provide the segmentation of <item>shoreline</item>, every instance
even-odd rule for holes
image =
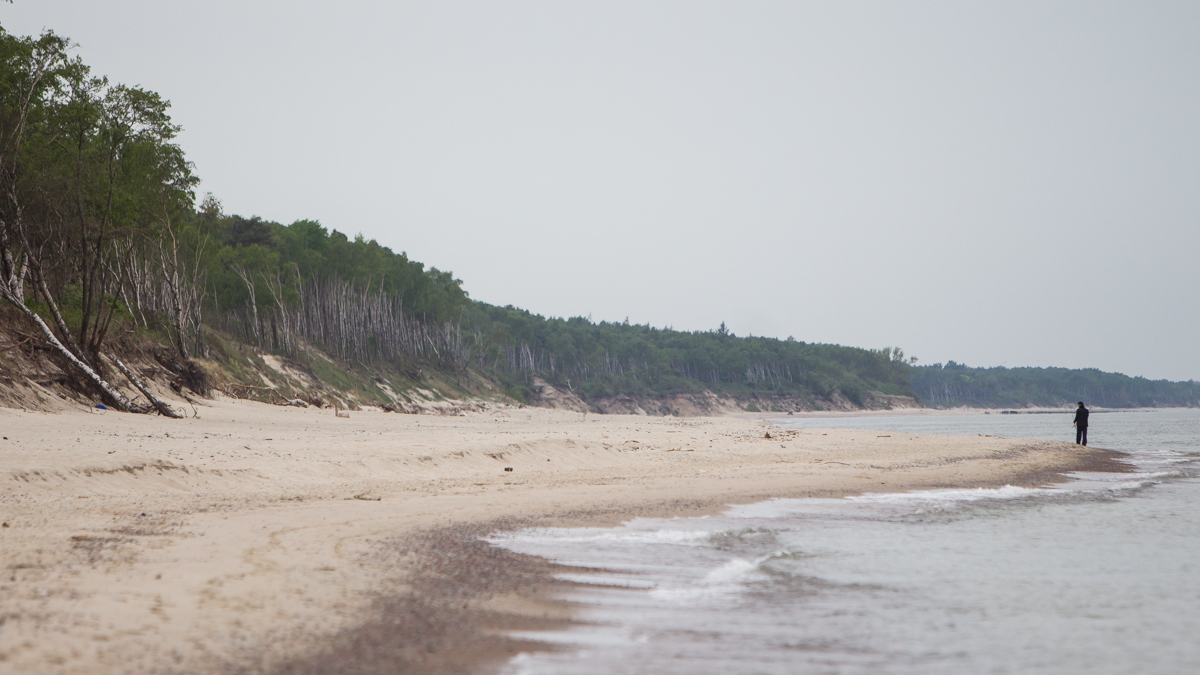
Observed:
[[[519,559],[477,540],[479,533],[535,525],[611,525],[636,517],[704,515],[732,505],[782,497],[832,497],[867,492],[1058,483],[1069,470],[1123,470],[1114,453],[1065,443],[842,430],[790,430],[743,418],[647,418],[494,407],[454,418],[356,411],[348,420],[326,412],[218,399],[200,410],[200,420],[171,420],[134,415],[51,414],[0,410],[0,423],[10,440],[0,441],[0,518],[11,526],[0,530],[0,604],[6,611],[0,630],[0,661],[20,672],[318,672],[321,663],[360,672],[473,672],[533,646],[498,636],[497,630],[568,622],[571,608],[553,599],[553,564]]]
[[[828,418],[833,419],[863,417],[930,417],[947,416],[951,417],[981,415],[1036,415],[1059,414],[1073,415],[1076,409],[1070,407],[1054,408],[1041,407],[1025,408],[976,408],[958,407],[956,408],[903,408],[868,410],[853,410],[847,411],[833,410],[821,411],[817,410],[788,413],[738,413],[731,416],[749,419],[776,420],[783,421],[800,418]],[[1193,408],[1164,406],[1160,407],[1114,408],[1092,407],[1090,412],[1097,414],[1175,410],[1188,410]]]
[[[458,526],[417,533],[394,541],[399,549],[412,551],[412,540],[437,543],[439,561],[454,560],[454,587],[426,581],[408,585],[405,593],[381,593],[376,600],[380,607],[377,619],[331,637],[320,650],[268,671],[273,675],[318,675],[333,672],[392,674],[491,673],[521,652],[542,652],[565,648],[558,645],[508,637],[502,632],[564,629],[578,623],[572,604],[557,597],[580,584],[555,577],[557,573],[585,574],[596,570],[555,563],[536,556],[521,554],[490,546],[479,539],[493,533],[533,527],[610,527],[634,518],[696,517],[724,512],[729,506],[785,498],[836,498],[858,495],[862,492],[822,492],[715,500],[682,500],[617,509],[563,513]],[[920,489],[960,488],[1037,487],[1071,480],[1061,472],[1037,472],[1010,480],[986,484],[929,486]],[[1102,456],[1079,464],[1077,471],[1127,471],[1122,464],[1113,465],[1123,453],[1101,450]],[[417,635],[417,649],[412,649],[411,617],[417,607],[424,611],[426,631]],[[490,561],[498,558],[504,561],[503,567],[487,566],[488,582],[478,583],[480,560]],[[439,577],[442,570],[430,565],[432,554],[415,564]],[[450,644],[461,652],[448,659],[441,656],[448,646],[447,637],[458,640]],[[497,590],[505,596],[498,602],[489,602]],[[456,602],[466,600],[460,610]]]

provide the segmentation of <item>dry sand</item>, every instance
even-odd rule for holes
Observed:
[[[566,618],[570,610],[542,597],[553,588],[550,564],[488,547],[475,537],[493,528],[540,524],[614,523],[635,516],[716,512],[726,504],[789,496],[827,496],[940,487],[1047,483],[1066,470],[1117,468],[1108,452],[1062,443],[866,431],[781,430],[754,419],[603,416],[542,409],[494,408],[461,416],[416,416],[362,410],[342,419],[329,410],[287,408],[221,398],[199,409],[198,420],[83,411],[55,414],[0,409],[0,634],[0,673],[263,672],[463,672],[496,664],[514,650],[532,647],[505,639],[495,628],[537,626]]]

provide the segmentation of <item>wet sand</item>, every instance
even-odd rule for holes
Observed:
[[[494,529],[534,525],[611,524],[634,517],[714,513],[727,505],[778,497],[821,496],[943,487],[1038,485],[1058,480],[1062,471],[1120,469],[1109,452],[1062,443],[846,430],[782,430],[753,419],[603,416],[539,409],[493,408],[456,417],[416,416],[363,410],[341,419],[328,410],[288,408],[222,399],[198,409],[199,419],[179,420],[121,414],[0,412],[0,553],[0,670],[17,673],[233,672],[256,673],[484,673],[520,650],[538,647],[504,638],[503,628],[539,628],[570,620],[571,608],[554,600],[554,565],[490,547],[476,537]]]

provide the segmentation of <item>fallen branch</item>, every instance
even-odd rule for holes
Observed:
[[[28,342],[36,340],[36,336],[27,336],[21,340],[12,345],[0,349],[0,351],[8,351],[16,348]]]
[[[4,288],[3,295],[10,303],[25,314],[41,331],[45,340],[49,342],[53,348],[86,378],[98,387],[109,397],[111,405],[119,411],[128,412],[138,412],[137,407],[133,405],[131,401],[94,371],[90,366],[79,358],[56,337],[51,329],[41,317],[19,301],[21,298],[11,293],[10,289]]]
[[[182,415],[152,393],[144,382],[134,374],[132,370],[125,365],[120,359],[114,356],[110,356],[118,368],[122,373],[141,393],[153,406],[161,415],[176,419],[182,418]]]

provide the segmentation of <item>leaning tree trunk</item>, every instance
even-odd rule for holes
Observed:
[[[113,406],[121,412],[138,411],[132,402],[91,368],[88,364],[80,359],[58,340],[50,328],[41,317],[21,303],[16,302],[5,294],[10,303],[22,310],[41,330],[54,349],[83,374],[86,379],[100,388],[109,398]]]
[[[110,356],[118,368],[133,385],[142,393],[158,412],[164,416],[177,419],[183,416],[153,394],[145,383],[133,373],[134,372],[118,358],[114,356]]]
[[[66,346],[78,356],[81,360],[85,360],[85,354],[71,332],[58,307],[40,274],[36,276],[38,280],[37,288],[41,293],[47,304],[55,321],[66,341]]]
[[[89,365],[64,345],[56,336],[48,324],[24,303],[24,286],[27,269],[27,259],[19,255],[15,261],[10,249],[4,248],[3,266],[9,273],[0,278],[0,296],[24,313],[33,323],[37,325],[53,348],[80,372],[84,377],[102,390],[109,398],[114,407],[121,411],[136,411],[136,407],[119,391],[105,380]]]

